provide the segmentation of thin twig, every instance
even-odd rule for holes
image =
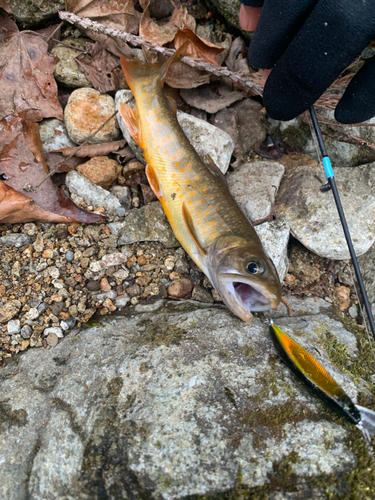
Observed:
[[[48,42],[63,25],[64,23],[64,21],[62,21],[48,37],[46,41],[47,41],[48,44]]]
[[[57,164],[55,168],[48,174],[33,188],[29,183],[22,189],[27,192],[36,191],[40,187],[42,183],[52,175],[57,172],[61,165],[65,163],[87,144],[89,140],[93,137],[109,123],[116,115],[118,111],[115,111],[99,128],[95,131],[79,146],[67,157],[64,160]]]
[[[82,18],[70,12],[60,11],[58,16],[63,20],[80,27],[84,29],[90,29],[107,35],[111,37],[120,39],[134,46],[138,46],[146,48],[170,57],[175,53],[175,49],[170,49],[152,44],[141,37],[117,30],[96,22],[88,18]],[[220,77],[224,76],[228,78],[233,82],[246,90],[250,90],[256,94],[263,95],[263,86],[253,81],[251,77],[240,73],[232,72],[226,68],[217,66],[201,60],[186,56],[180,60],[190,66],[208,72]]]

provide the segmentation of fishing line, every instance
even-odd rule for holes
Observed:
[[[316,137],[321,155],[326,177],[327,177],[328,185],[332,191],[347,244],[351,259],[355,272],[363,300],[364,307],[366,311],[368,320],[374,338],[375,340],[375,325],[371,309],[366,292],[360,270],[348,227],[339,195],[334,177],[334,173],[331,164],[330,160],[326,151],[323,139],[314,108],[312,105],[309,110],[311,119],[315,132],[316,133],[311,136]],[[364,315],[363,315],[365,326],[366,328],[367,326]],[[356,289],[355,284],[353,279],[354,288]]]

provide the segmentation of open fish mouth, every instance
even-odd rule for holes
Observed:
[[[237,296],[239,301],[246,310],[253,311],[261,311],[271,309],[272,307],[271,301],[266,297],[262,291],[247,283],[241,282],[233,282],[233,286],[234,292]]]
[[[268,310],[273,308],[277,308],[279,300],[277,296],[265,288],[262,284],[248,280],[239,281],[239,275],[221,275],[217,281],[218,289],[223,301],[232,312],[245,321],[251,321],[252,316],[251,312],[262,311]]]

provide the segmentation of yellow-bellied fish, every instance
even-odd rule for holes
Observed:
[[[202,271],[207,275],[229,309],[244,321],[252,321],[251,311],[259,311],[278,307],[281,297],[281,287],[275,267],[265,252],[255,230],[231,196],[221,172],[211,160],[204,162],[187,139],[177,120],[175,102],[164,95],[162,87],[168,67],[182,57],[182,51],[178,51],[167,62],[153,64],[121,58],[121,64],[127,81],[136,100],[136,110],[121,102],[119,110],[131,135],[143,151],[147,163],[146,172],[150,185],[161,203],[176,237],[186,251]]]
[[[343,389],[314,357],[304,348],[274,324],[270,324],[270,330],[272,339],[279,354],[286,364],[297,376],[301,380],[309,387],[329,406],[339,414],[355,425],[361,430],[370,449],[372,451],[369,434],[375,434],[375,413],[371,410],[358,405],[355,405]]]

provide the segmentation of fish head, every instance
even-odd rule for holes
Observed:
[[[274,265],[263,249],[259,240],[255,241],[232,235],[219,237],[208,249],[206,269],[213,285],[220,295],[223,301],[232,312],[244,321],[248,322],[252,320],[251,311],[263,311],[278,307],[281,299],[281,285]]]

